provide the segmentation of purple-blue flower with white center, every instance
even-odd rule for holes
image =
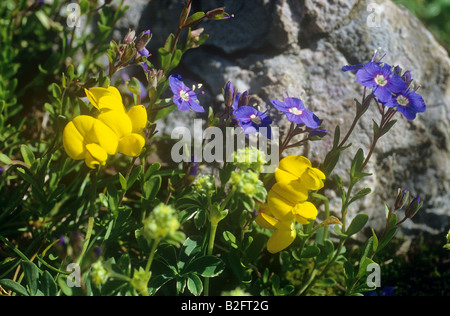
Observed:
[[[234,110],[233,112],[238,122],[238,124],[244,131],[247,134],[259,132],[265,137],[271,139],[271,131],[270,124],[272,123],[272,119],[264,113],[257,110],[252,107],[248,106],[241,106]]]
[[[416,114],[419,113],[425,112],[426,108],[425,102],[421,96],[414,91],[408,89],[400,93],[394,94],[384,105],[387,107],[394,108],[405,116],[409,120],[413,120],[416,118]]]
[[[369,62],[364,65],[363,68],[359,69],[356,74],[356,78],[357,82],[366,87],[371,89],[380,102],[384,103],[389,101],[392,97],[392,93],[400,93],[406,90],[407,86],[404,80],[398,75],[393,73],[391,65],[385,64],[381,64],[374,62]]]
[[[321,124],[321,120],[311,111],[306,108],[301,100],[297,98],[292,98],[288,96],[288,97],[284,99],[284,103],[278,100],[270,100],[274,107],[286,114],[286,117],[289,121],[299,125],[304,124],[308,127],[314,129],[318,128]]]
[[[204,108],[200,105],[195,92],[184,84],[181,76],[177,75],[171,75],[169,78],[169,84],[171,89],[173,93],[173,101],[177,106],[179,110],[184,111],[188,111],[191,109],[196,112],[201,112],[201,113],[205,112]]]

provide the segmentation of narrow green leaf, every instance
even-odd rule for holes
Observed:
[[[28,296],[30,296],[29,295],[25,287],[24,287],[19,283],[9,279],[4,279],[0,280],[0,286],[2,286],[5,290],[12,291],[21,295]]]
[[[138,177],[142,175],[143,169],[142,165],[141,165],[134,167],[130,174],[129,178],[127,182],[127,190],[129,190],[138,178]]]
[[[123,175],[119,172],[119,180],[122,190],[127,190],[127,181]]]
[[[381,133],[381,136],[385,134],[394,126],[397,121],[398,120],[393,120],[386,124],[386,125],[383,129]]]
[[[199,22],[199,21],[205,17],[205,13],[203,12],[197,12],[193,14],[186,20],[186,21],[183,26],[183,28],[191,27],[192,26]]]
[[[348,206],[349,205],[354,202],[371,193],[371,189],[369,188],[365,188],[363,189],[362,189],[352,197],[352,199],[348,202]]]
[[[333,144],[333,149],[336,149],[338,147],[340,139],[340,127],[338,124],[335,129]]]

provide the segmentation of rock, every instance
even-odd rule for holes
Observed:
[[[270,106],[270,99],[283,99],[287,94],[302,98],[306,106],[324,120],[324,124],[329,132],[327,139],[290,152],[305,155],[316,163],[322,161],[325,154],[331,149],[334,127],[339,124],[343,135],[352,123],[356,98],[360,100],[363,88],[356,83],[353,73],[340,71],[343,65],[369,62],[377,49],[386,54],[383,61],[412,71],[415,82],[422,84],[419,92],[426,102],[427,110],[413,121],[408,121],[397,112],[398,121],[389,134],[381,138],[367,168],[373,175],[362,181],[361,186],[372,188],[372,194],[358,204],[354,204],[349,213],[351,218],[359,212],[369,213],[373,227],[379,231],[384,225],[384,201],[390,205],[394,203],[398,188],[409,189],[414,196],[419,195],[425,202],[422,210],[412,221],[408,220],[401,226],[401,233],[409,236],[423,231],[435,234],[446,232],[450,224],[449,152],[450,138],[450,86],[449,82],[450,62],[448,55],[422,23],[405,9],[397,6],[388,0],[369,1],[355,0],[307,0],[303,1],[285,0],[262,1],[258,0],[200,1],[196,10],[207,10],[219,6],[227,6],[227,12],[235,14],[232,20],[206,22],[200,26],[211,36],[206,45],[187,54],[179,70],[192,75],[192,79],[204,83],[206,94],[203,102],[220,106],[222,89],[229,79],[241,91],[248,90],[262,109],[268,109],[281,130],[285,130],[289,123]],[[179,15],[180,1],[150,1],[139,23],[153,30],[155,46],[177,29],[172,20]],[[336,173],[348,180],[349,164],[359,147],[367,154],[372,138],[372,120],[379,121],[379,112],[373,103],[348,141],[353,144],[336,168]],[[340,213],[340,197],[334,197],[330,204]],[[179,116],[170,124],[186,124],[183,116]],[[336,196],[331,189],[325,193]]]

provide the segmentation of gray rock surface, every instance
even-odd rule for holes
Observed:
[[[418,232],[445,234],[450,226],[450,175],[449,171],[450,119],[450,60],[446,51],[438,43],[420,21],[403,8],[398,7],[388,0],[303,0],[245,0],[197,1],[196,9],[205,10],[224,5],[235,17],[229,20],[205,22],[201,26],[211,36],[206,45],[187,54],[179,70],[205,85],[206,94],[202,102],[206,105],[220,104],[222,88],[229,79],[241,91],[248,90],[261,107],[269,109],[277,125],[282,129],[288,126],[286,120],[269,106],[271,98],[283,99],[288,91],[289,95],[302,98],[306,106],[324,120],[324,124],[330,133],[327,139],[290,152],[305,155],[315,162],[320,162],[331,147],[334,128],[339,124],[344,134],[353,119],[354,98],[361,99],[362,87],[357,84],[352,73],[340,71],[343,65],[369,62],[376,50],[387,53],[384,62],[411,70],[415,82],[421,85],[419,92],[426,102],[427,111],[413,121],[408,121],[397,112],[398,121],[390,133],[381,139],[367,169],[372,175],[361,184],[372,189],[373,193],[362,202],[352,207],[350,217],[359,212],[368,213],[375,228],[380,229],[384,224],[384,200],[392,206],[398,188],[407,189],[425,201],[423,209],[414,219],[403,223],[401,233],[412,236]],[[154,0],[149,2],[142,15],[139,25],[140,29],[150,28],[153,33],[152,46],[155,52],[169,33],[175,31],[181,0]],[[359,147],[366,153],[371,144],[372,120],[380,121],[378,112],[374,103],[361,121],[350,141],[353,145],[342,158],[335,171],[347,180],[350,160]],[[180,115],[171,118],[170,126],[190,124],[185,116]],[[340,198],[334,197],[331,204],[335,209],[340,210]],[[334,193],[330,189],[327,193],[332,198]]]

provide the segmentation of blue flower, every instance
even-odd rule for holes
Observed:
[[[322,121],[311,111],[306,108],[301,100],[297,98],[292,98],[288,97],[284,99],[284,103],[280,101],[276,100],[270,100],[274,107],[286,114],[286,118],[291,122],[298,124],[298,125],[303,124],[310,128],[315,129],[319,127]]]
[[[414,91],[412,91],[409,89],[404,89],[406,90],[401,92],[393,95],[384,105],[391,108],[396,108],[396,110],[403,114],[408,120],[413,120],[416,118],[416,114],[419,113],[425,112],[426,108],[425,102],[421,96]]]
[[[366,87],[371,89],[380,102],[384,103],[389,101],[392,97],[392,93],[401,93],[407,89],[407,86],[404,80],[398,75],[393,72],[391,66],[387,64],[382,64],[374,62],[369,62],[364,65],[363,68],[359,69],[356,74],[356,78],[357,82]]]
[[[252,107],[243,105],[239,107],[235,110],[233,112],[237,120],[238,124],[244,131],[247,134],[258,132],[260,132],[267,138],[271,138],[271,131],[270,124],[272,123],[272,119],[264,113],[259,111]],[[264,129],[260,131],[260,128],[266,128]]]
[[[181,76],[177,75],[171,75],[169,78],[169,84],[171,89],[173,93],[173,101],[177,106],[179,110],[183,111],[187,111],[191,109],[196,112],[205,112],[204,108],[200,105],[197,98],[197,94],[191,89],[186,86],[183,82]]]

